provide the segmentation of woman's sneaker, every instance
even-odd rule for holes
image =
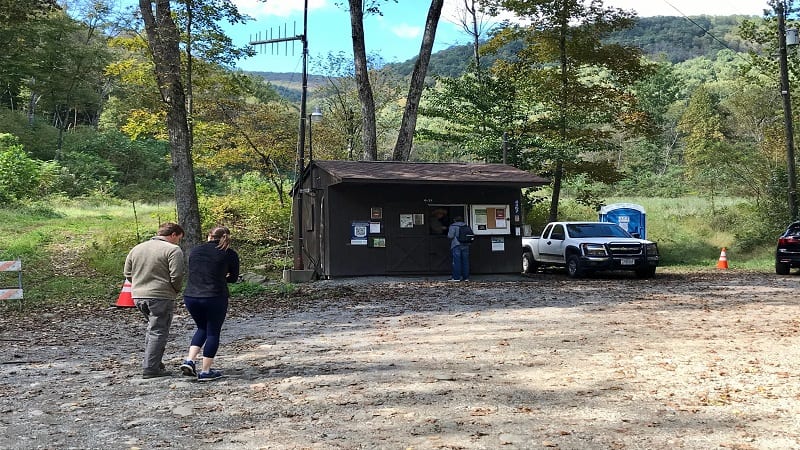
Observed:
[[[211,369],[207,372],[199,372],[197,376],[198,381],[202,382],[205,381],[213,381],[225,377],[221,371]]]
[[[197,376],[196,366],[194,361],[190,360],[186,360],[181,364],[180,369],[183,375],[190,376]]]

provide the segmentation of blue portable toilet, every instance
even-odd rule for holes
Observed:
[[[646,217],[645,210],[641,205],[629,203],[618,203],[609,205],[602,207],[599,212],[599,221],[616,223],[631,234],[637,233],[641,239],[646,239]]]

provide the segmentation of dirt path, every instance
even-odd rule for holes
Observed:
[[[800,277],[729,270],[687,274],[660,272],[655,279],[643,281],[622,275],[572,281],[561,273],[459,283],[419,280],[320,282],[305,286],[296,297],[233,304],[217,363],[230,376],[214,383],[198,383],[178,375],[177,368],[193,327],[179,306],[166,361],[176,369],[174,378],[141,380],[138,367],[144,326],[136,310],[109,308],[89,314],[85,308],[37,313],[23,319],[6,307],[0,327],[0,449],[128,449],[132,448],[283,449],[511,449],[544,448],[579,449],[800,449],[800,309],[797,298]]]

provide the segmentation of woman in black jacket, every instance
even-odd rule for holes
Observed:
[[[223,377],[222,371],[211,369],[219,346],[221,329],[227,314],[229,295],[228,284],[238,281],[240,265],[239,256],[230,246],[231,242],[230,231],[227,227],[216,227],[209,232],[207,242],[196,247],[190,251],[188,259],[188,281],[184,291],[184,302],[188,311],[196,323],[197,329],[193,335],[187,356],[180,368],[184,375],[197,377],[198,381],[211,381]],[[201,370],[197,372],[195,360],[201,351],[203,356]]]

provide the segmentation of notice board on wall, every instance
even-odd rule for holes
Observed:
[[[508,205],[474,205],[472,208],[472,227],[476,234],[510,234],[510,221],[508,217]]]

